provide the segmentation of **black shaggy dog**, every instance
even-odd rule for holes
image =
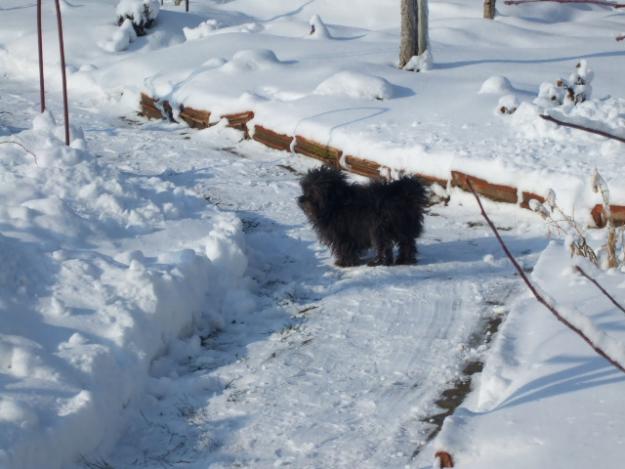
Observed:
[[[425,190],[419,181],[413,178],[406,177],[390,182],[372,182],[366,185],[348,183],[345,175],[339,171],[325,166],[311,170],[299,181],[304,194],[297,199],[299,206],[305,213],[322,242],[330,247],[336,259],[336,265],[342,267],[358,265],[361,252],[369,248],[375,248],[376,256],[368,265],[393,265],[393,247],[396,243],[400,249],[395,264],[415,264],[417,251],[415,240],[422,232],[423,222],[423,211],[426,201]]]

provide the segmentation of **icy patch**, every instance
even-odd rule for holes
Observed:
[[[510,82],[506,77],[502,76],[492,76],[483,82],[479,91],[479,94],[502,94],[509,93],[514,90]]]
[[[313,93],[317,95],[336,96],[345,96],[362,99],[378,100],[391,99],[396,95],[395,87],[384,78],[353,71],[341,71],[330,77],[317,86]]]

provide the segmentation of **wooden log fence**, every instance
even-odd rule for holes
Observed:
[[[268,147],[278,150],[292,152],[316,159],[330,166],[374,179],[385,179],[395,173],[402,174],[401,172],[372,161],[357,156],[344,154],[341,149],[316,142],[300,135],[292,136],[279,133],[259,124],[255,124],[252,130],[247,126],[254,117],[254,113],[249,111],[219,116],[227,121],[227,126],[240,130],[244,133],[245,138],[250,138]],[[448,180],[420,173],[410,173],[429,185],[436,184],[444,188],[450,186],[472,193],[470,185],[480,195],[496,202],[516,204],[525,209],[530,209],[528,201],[535,199],[542,203],[546,200],[542,195],[520,190],[512,186],[492,183],[486,180],[458,171],[452,171]],[[168,101],[159,101],[142,92],[140,100],[141,115],[150,119],[165,119],[174,120],[173,108]],[[180,106],[178,117],[192,128],[203,129],[216,124],[218,120],[210,122],[211,112]],[[602,205],[598,204],[591,210],[591,216],[597,228],[605,227],[607,222],[604,218]],[[611,213],[616,226],[625,225],[625,206],[611,205]]]

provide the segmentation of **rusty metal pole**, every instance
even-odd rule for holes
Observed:
[[[59,0],[55,0],[58,33],[59,37],[59,47],[61,68],[64,116],[65,138],[65,143],[68,147],[70,143],[69,120],[68,99],[66,69],[63,33],[62,22],[62,18]],[[42,113],[46,110],[45,96],[45,85],[44,72],[43,49],[42,6],[42,0],[37,0],[37,20],[38,42],[39,68],[40,90],[40,108]]]
[[[70,143],[69,120],[68,102],[67,85],[66,70],[64,46],[62,20],[59,0],[55,0],[57,16],[57,20],[59,40],[59,46],[61,66],[62,76],[63,100],[64,110],[65,142],[68,147]]]
[[[37,20],[38,42],[39,71],[40,87],[40,105],[41,113],[45,112],[45,92],[44,79],[43,56],[43,46],[42,25],[41,0],[37,0]]]

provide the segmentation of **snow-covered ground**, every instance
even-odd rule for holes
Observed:
[[[591,191],[590,176],[596,166],[609,183],[614,202],[625,203],[621,172],[622,145],[557,127],[537,116],[544,111],[622,135],[625,122],[618,58],[625,55],[622,44],[614,41],[624,14],[600,7],[547,4],[500,8],[496,22],[481,20],[481,6],[467,0],[430,2],[433,69],[419,75],[396,70],[398,9],[395,1],[192,1],[189,15],[167,1],[149,35],[135,38],[129,25],[115,27],[115,0],[61,2],[65,20],[73,142],[69,150],[61,144],[62,130],[49,115],[37,116],[35,6],[23,0],[4,0],[0,8],[0,448],[0,468],[107,467],[430,467],[435,449],[451,451],[459,467],[513,466],[585,468],[593,464],[617,465],[623,456],[623,378],[526,296],[468,195],[452,190],[450,203],[434,205],[428,214],[417,267],[336,269],[295,204],[299,176],[315,163],[260,147],[222,124],[199,132],[174,123],[139,121],[135,114],[139,91],[219,113],[254,110],[257,122],[284,133],[303,135],[388,165],[446,178],[452,168],[546,195],[554,187],[559,205],[584,223],[589,208],[602,199]],[[568,255],[559,242],[548,246],[543,220],[528,211],[486,204],[516,256],[535,279],[556,300],[585,312],[599,329],[621,342],[624,317],[571,271]],[[582,57],[594,72],[592,99],[580,106],[552,106],[538,98],[540,83],[568,77]],[[426,446],[441,393],[459,379],[467,362],[487,359],[469,400],[446,424],[438,439]],[[55,116],[61,116],[53,2],[45,3],[48,104]],[[486,322],[511,310],[491,352],[475,340]],[[622,272],[594,273],[618,299],[625,299]],[[502,103],[519,109],[510,116],[496,112]],[[590,241],[601,244],[604,233],[596,232]]]
[[[618,466],[625,451],[625,434],[623,430],[624,409],[621,401],[625,379],[621,372],[599,357],[575,335],[555,319],[528,294],[519,299],[512,309],[493,347],[476,390],[466,404],[447,420],[440,437],[432,449],[443,448],[457,455],[458,468],[508,467],[517,469],[532,467],[575,468]],[[532,277],[561,307],[579,310],[604,332],[621,343],[625,343],[625,319],[623,314],[587,280],[572,270],[568,252],[559,242],[553,242],[540,257]],[[625,284],[622,274],[608,274],[600,272],[583,262],[583,269],[594,277],[623,303]],[[423,453],[423,461],[431,460],[432,452]]]
[[[538,117],[543,111],[625,135],[624,103],[617,63],[624,47],[613,39],[621,32],[620,13],[600,6],[554,4],[510,6],[500,5],[496,21],[483,21],[480,6],[468,0],[432,2],[430,9],[433,68],[429,73],[404,73],[396,68],[398,9],[395,0],[349,2],[349,7],[335,6],[336,2],[283,0],[265,3],[251,0],[191,2],[191,14],[172,7],[162,10],[154,31],[130,44],[127,52],[108,52],[116,30],[111,14],[114,0],[76,4],[64,3],[70,83],[74,92],[120,100],[137,107],[141,90],[174,103],[211,111],[215,119],[221,114],[253,110],[256,123],[288,135],[298,134],[397,169],[407,169],[448,180],[453,169],[543,195],[553,187],[566,211],[586,214],[600,199],[588,189],[588,180],[595,166],[612,183],[614,200],[625,205],[625,190],[619,182],[621,147],[602,138],[559,127]],[[0,61],[15,77],[36,77],[35,22],[22,20],[33,13],[32,8],[6,8],[0,39]],[[570,77],[579,59],[585,59],[594,73],[591,101],[573,109],[567,106],[545,110],[545,103],[533,104],[542,83]],[[54,23],[48,20],[46,51],[52,77],[58,74]],[[328,27],[328,36],[309,35],[310,21],[317,13]],[[501,97],[524,104],[511,116],[497,114]],[[496,75],[505,77],[510,85],[481,94],[482,85]],[[344,16],[351,11],[368,12],[348,21]],[[7,0],[9,4],[24,5],[18,0]]]

